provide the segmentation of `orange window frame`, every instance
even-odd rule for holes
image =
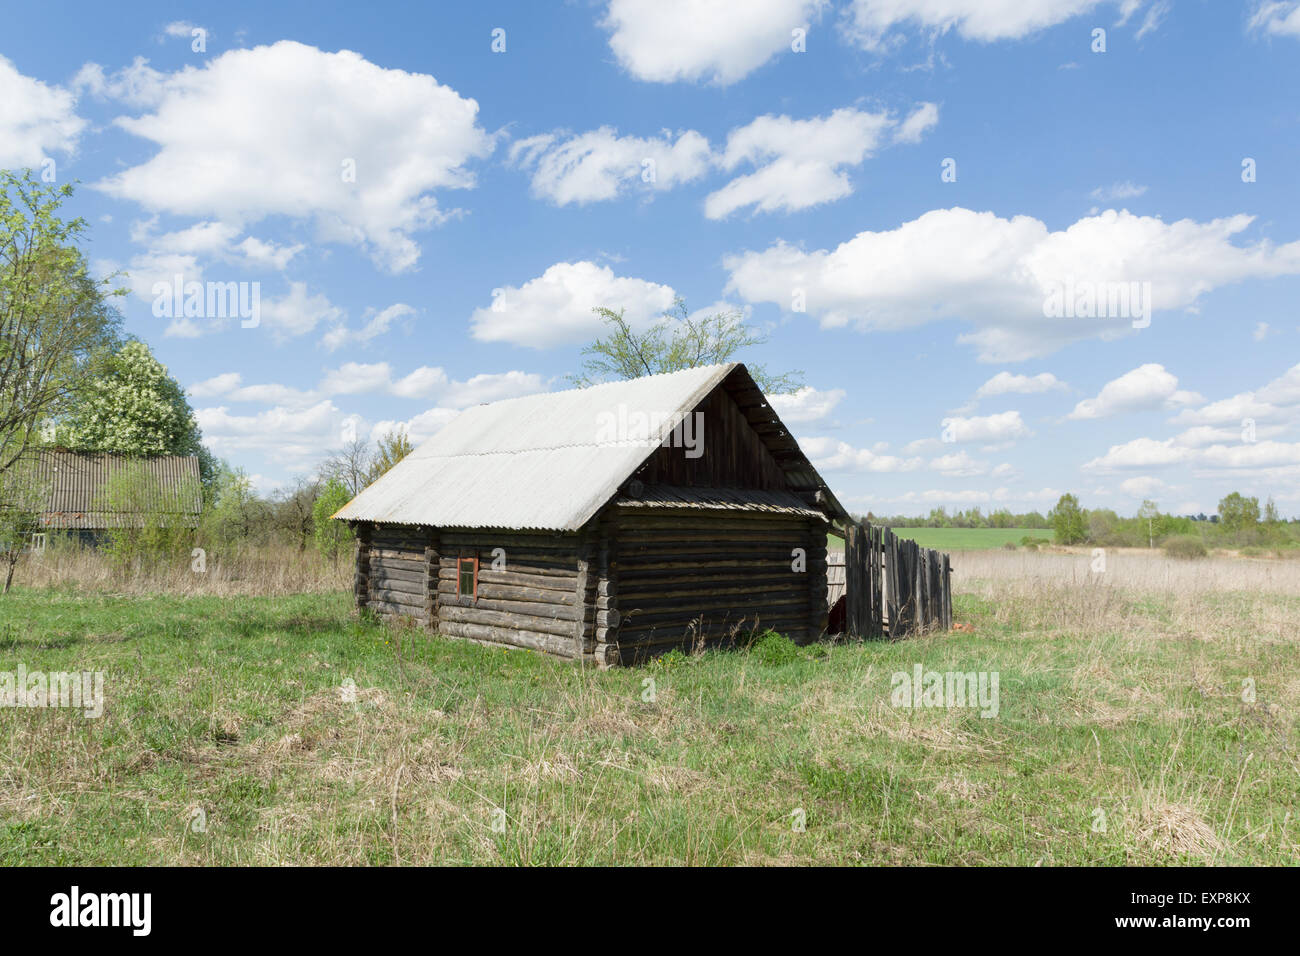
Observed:
[[[457,594],[458,598],[468,597],[472,602],[477,599],[479,564],[478,555],[472,556],[458,556],[457,561]],[[463,589],[464,575],[467,569],[465,565],[470,565],[472,569],[472,590],[467,594]]]

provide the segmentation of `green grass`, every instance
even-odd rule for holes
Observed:
[[[894,532],[898,537],[913,540],[923,547],[946,551],[993,549],[1001,548],[1008,542],[1020,545],[1021,539],[1026,536],[1050,543],[1054,535],[1050,529],[990,528],[923,528],[893,528]]]
[[[1123,627],[1063,629],[1058,599],[1022,609],[960,595],[956,615],[975,631],[884,643],[795,648],[769,636],[747,651],[674,654],[648,667],[597,671],[528,653],[494,649],[352,619],[346,595],[239,599],[89,596],[20,589],[0,602],[0,670],[105,670],[105,715],[94,720],[67,711],[0,708],[0,864],[606,864],[873,863],[878,864],[1295,863],[1297,847],[1294,714],[1300,661],[1293,627],[1265,635],[1247,610],[1233,609],[1233,634],[1188,633],[1166,600],[1149,596],[1121,607]],[[925,669],[1000,672],[1000,713],[990,720],[969,709],[906,709],[890,706],[891,673]],[[1297,601],[1255,606],[1264,620],[1295,620]],[[1257,679],[1258,705],[1237,699],[1243,675]],[[1106,832],[1092,829],[1101,810]]]

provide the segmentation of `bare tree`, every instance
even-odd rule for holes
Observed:
[[[314,533],[313,509],[320,490],[320,480],[316,478],[299,477],[293,485],[279,490],[276,494],[274,502],[273,520],[278,531],[298,541],[298,552],[304,552]]]
[[[374,461],[374,454],[371,444],[366,440],[359,437],[349,442],[321,463],[319,474],[322,480],[338,479],[354,497],[369,484],[369,478]]]

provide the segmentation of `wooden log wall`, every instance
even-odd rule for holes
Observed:
[[[355,526],[356,544],[354,586],[354,603],[357,608],[361,609],[367,607],[369,595],[370,553],[372,525],[368,522],[360,522]]]
[[[620,661],[618,633],[621,622],[618,591],[618,572],[616,526],[612,510],[606,510],[597,521],[595,568],[595,593],[594,604],[596,615],[594,636],[596,642],[592,658],[598,666],[607,667]]]
[[[616,546],[617,642],[622,662],[630,662],[695,642],[713,643],[747,635],[753,629],[774,629],[799,642],[818,636],[825,616],[825,521],[775,513],[680,509],[641,509],[622,505],[614,510],[607,536]],[[796,571],[793,567],[795,547],[809,552],[805,570]],[[808,548],[815,533],[820,533],[820,550]],[[612,643],[613,631],[605,631],[605,642]],[[814,615],[819,626],[813,634]]]
[[[449,636],[531,649],[568,658],[594,659],[596,616],[594,608],[595,578],[590,569],[591,541],[577,535],[514,532],[462,531],[443,529],[439,532],[436,630]],[[477,595],[473,597],[458,595],[458,558],[477,557],[479,562]]]
[[[373,524],[369,534],[367,577],[367,607],[379,614],[412,618],[423,624],[429,623],[427,549],[429,541],[427,530],[416,526]]]

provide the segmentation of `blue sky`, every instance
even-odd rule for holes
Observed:
[[[1232,489],[1275,499],[1286,515],[1300,511],[1300,2],[1025,0],[1012,5],[959,0],[615,0],[611,2],[321,5],[39,4],[10,10],[0,48],[0,167],[30,166],[81,185],[71,207],[90,222],[95,267],[130,273],[125,321],[188,388],[208,444],[268,490],[310,470],[354,428],[365,437],[402,423],[423,439],[468,404],[564,386],[598,327],[590,308],[609,304],[644,324],[680,294],[692,309],[735,308],[771,339],[746,358],[775,370],[802,369],[809,389],[774,401],[836,493],[855,511],[924,513],[934,506],[1046,510],[1063,490],[1130,514],[1145,496],[1176,512],[1210,511]],[[259,283],[259,322],[155,314],[156,282]],[[1073,318],[1050,312],[1063,295],[1080,305]]]

